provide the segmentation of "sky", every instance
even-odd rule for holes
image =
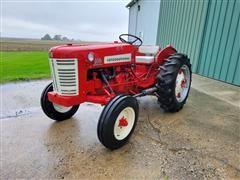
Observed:
[[[93,1],[73,0],[57,0],[59,1],[45,0],[37,1],[31,0],[1,0],[1,21],[2,19],[1,36],[5,37],[34,38],[40,38],[48,32],[51,36],[58,34],[78,40],[97,41],[110,41],[117,40],[119,35],[122,33],[127,33],[128,29],[128,9],[125,7],[129,0],[125,1],[121,0],[97,0]]]

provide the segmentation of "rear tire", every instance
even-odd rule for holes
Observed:
[[[159,89],[158,94],[158,102],[159,102],[162,109],[169,112],[176,112],[182,109],[182,108],[186,102],[190,90],[192,77],[191,66],[189,58],[185,55],[183,54],[177,53],[172,55],[167,59],[165,61],[160,67],[160,71],[157,77],[157,85]]]
[[[41,106],[44,113],[50,118],[57,121],[62,121],[71,118],[77,111],[79,107],[79,105],[77,105],[70,107],[66,107],[56,104],[53,103],[48,100],[48,92],[54,91],[53,90],[53,86],[51,82],[50,84],[46,86],[46,87],[43,91],[41,97]]]
[[[107,148],[111,149],[111,150],[120,148],[121,147],[127,143],[127,142],[134,130],[138,119],[139,106],[137,101],[135,97],[124,95],[120,95],[115,97],[104,107],[104,108],[99,119],[97,131],[98,131],[98,137],[101,143]]]

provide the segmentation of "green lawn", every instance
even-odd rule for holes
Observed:
[[[0,76],[0,83],[11,81],[22,80],[37,79],[44,78],[48,78],[50,77],[50,73],[48,59],[48,53],[46,52],[0,52],[0,67],[1,71]]]

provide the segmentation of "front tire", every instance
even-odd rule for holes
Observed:
[[[167,59],[165,61],[160,67],[160,71],[157,77],[158,95],[158,102],[160,103],[161,109],[162,107],[165,111],[172,112],[176,112],[182,109],[182,108],[186,102],[190,90],[192,77],[191,66],[189,58],[185,55],[183,54],[177,53],[172,55]]]
[[[112,149],[117,149],[125,145],[133,132],[135,128],[138,118],[139,107],[136,98],[135,98],[131,96],[124,95],[121,95],[114,97],[104,108],[99,119],[98,126],[98,137],[100,141],[105,147],[114,150]]]
[[[66,107],[56,104],[53,103],[48,100],[48,92],[54,91],[53,90],[53,86],[51,82],[50,84],[46,86],[46,87],[43,91],[41,97],[41,106],[44,113],[50,118],[57,121],[62,121],[71,118],[77,111],[79,107],[79,105],[72,106],[70,107]]]

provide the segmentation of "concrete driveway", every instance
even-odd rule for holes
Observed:
[[[49,81],[43,80],[30,82],[16,83],[1,85],[2,94],[1,123],[1,164],[0,179],[26,178],[49,179],[60,178],[75,179],[164,179],[240,179],[240,130],[239,107],[192,89],[187,103],[182,111],[174,114],[162,112],[158,105],[155,97],[145,97],[139,99],[140,107],[140,118],[134,133],[128,144],[119,150],[111,151],[104,148],[98,140],[96,131],[98,118],[103,108],[99,105],[87,103],[81,105],[77,113],[73,118],[66,121],[57,123],[45,116],[39,106],[39,98],[42,90]]]

